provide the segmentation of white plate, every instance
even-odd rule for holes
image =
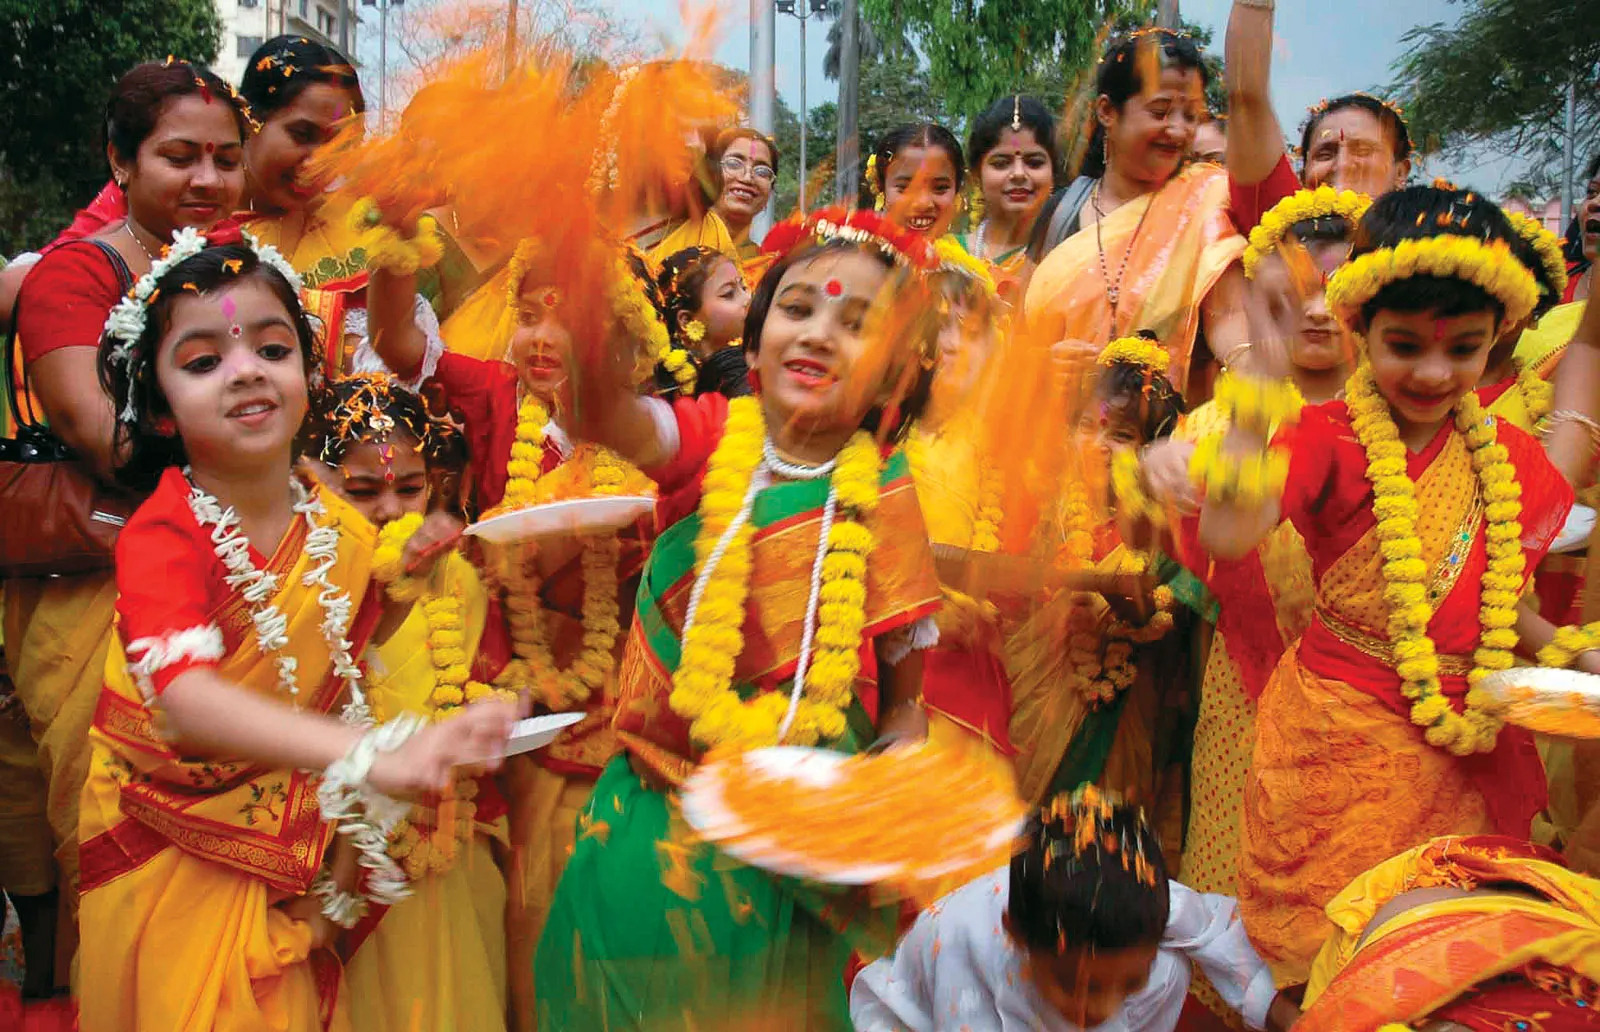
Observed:
[[[656,499],[646,496],[599,496],[554,502],[497,515],[469,526],[464,533],[478,536],[491,543],[505,544],[543,537],[580,535],[614,530],[625,526],[653,511]]]
[[[724,804],[722,770],[714,764],[699,766],[686,782],[680,798],[683,817],[696,833],[739,861],[782,875],[844,886],[872,885],[910,876],[927,880],[967,866],[984,853],[1005,848],[1021,831],[1021,822],[998,824],[971,846],[971,856],[931,857],[915,870],[899,864],[869,864],[820,870],[815,860],[786,848],[780,835],[745,837],[746,824]],[[845,775],[844,764],[857,757],[822,749],[781,745],[745,753],[745,763],[763,768],[768,774],[803,782],[807,787],[822,790],[838,784]],[[839,813],[841,827],[879,818],[875,815]],[[887,820],[881,821],[881,834],[892,835],[899,825]]]
[[[1505,721],[1537,732],[1569,738],[1600,739],[1600,677],[1581,671],[1540,667],[1515,667],[1491,674],[1480,683],[1479,688],[1490,696]]]
[[[583,712],[569,712],[529,718],[519,721],[514,725],[504,751],[504,756],[511,756],[539,749],[549,744],[565,729],[583,720],[587,714]]]

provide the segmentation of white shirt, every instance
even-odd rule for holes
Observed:
[[[924,910],[892,955],[870,964],[855,978],[850,999],[852,1020],[858,1032],[1076,1032],[1078,1028],[1044,1002],[1022,970],[1023,956],[1001,924],[1009,896],[1010,873],[1008,866],[971,882]],[[1146,987],[1128,998],[1115,1016],[1095,1028],[1101,1032],[1170,1032],[1176,1025],[1189,987],[1191,959],[1199,964],[1225,1001],[1240,1012],[1249,1028],[1261,1029],[1276,992],[1271,973],[1249,943],[1232,897],[1198,893],[1171,881],[1169,921]]]

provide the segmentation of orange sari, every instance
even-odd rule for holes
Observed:
[[[1286,435],[1293,452],[1283,511],[1304,537],[1317,582],[1315,616],[1301,641],[1283,657],[1261,697],[1256,717],[1256,740],[1246,787],[1238,887],[1240,911],[1259,954],[1271,964],[1280,986],[1303,983],[1326,928],[1321,908],[1357,874],[1416,843],[1436,836],[1495,833],[1525,839],[1546,795],[1543,770],[1530,733],[1507,726],[1493,752],[1462,758],[1428,745],[1410,718],[1386,636],[1388,608],[1365,459],[1342,402],[1307,408],[1300,425]],[[1459,709],[1477,641],[1480,583],[1486,567],[1485,526],[1476,475],[1463,438],[1448,422],[1422,452],[1407,457],[1421,508],[1418,530],[1436,617],[1428,629],[1439,656],[1443,691]],[[1523,545],[1531,572],[1555,536],[1571,503],[1571,491],[1530,437],[1503,423],[1499,432],[1523,487]]]
[[[1182,390],[1188,380],[1193,349],[1200,323],[1201,304],[1226,269],[1241,256],[1247,242],[1234,229],[1227,210],[1228,182],[1226,173],[1217,166],[1195,163],[1182,171],[1159,190],[1123,205],[1101,220],[1098,233],[1093,228],[1079,231],[1050,252],[1038,266],[1027,288],[1024,314],[1031,331],[1043,342],[1077,340],[1099,345],[1143,329],[1153,330],[1173,358],[1167,377]],[[1122,268],[1116,317],[1113,321],[1100,248],[1109,269]]]

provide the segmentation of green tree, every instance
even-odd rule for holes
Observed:
[[[114,5],[95,0],[0,0],[0,31],[8,41],[9,58],[0,64],[0,251],[8,254],[45,243],[70,220],[73,210],[87,202],[108,178],[102,120],[105,100],[118,77],[139,62],[174,55],[206,64],[215,59],[221,31],[212,0],[122,0]]]
[[[1396,80],[1388,91],[1404,105],[1415,145],[1424,153],[1438,153],[1450,159],[1468,158],[1477,150],[1523,157],[1525,184],[1559,184],[1568,84],[1576,82],[1578,173],[1589,156],[1585,151],[1600,135],[1600,97],[1596,91],[1596,69],[1600,62],[1600,4],[1593,0],[1464,0],[1462,16],[1454,26],[1432,24],[1412,29],[1402,40],[1407,49],[1394,65]]]
[[[951,114],[966,119],[979,113],[998,96],[1036,85],[1070,82],[1078,72],[1093,63],[1099,28],[1130,12],[1142,16],[1152,7],[1149,0],[861,0],[861,11],[880,39],[905,36],[926,59],[930,82]]]

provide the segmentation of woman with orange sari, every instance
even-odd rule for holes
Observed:
[[[1358,224],[1351,259],[1328,280],[1327,301],[1342,323],[1365,337],[1364,361],[1346,385],[1346,400],[1306,408],[1269,450],[1265,441],[1274,421],[1292,422],[1298,400],[1285,384],[1233,378],[1218,385],[1231,428],[1199,443],[1189,470],[1206,487],[1198,531],[1201,545],[1222,558],[1242,558],[1286,517],[1302,534],[1316,581],[1315,616],[1299,643],[1286,653],[1258,701],[1255,750],[1246,784],[1238,884],[1241,913],[1255,945],[1283,987],[1303,982],[1324,933],[1322,907],[1356,874],[1389,855],[1436,835],[1496,833],[1524,839],[1545,798],[1544,773],[1530,733],[1505,726],[1470,685],[1513,662],[1512,649],[1547,632],[1518,600],[1571,508],[1572,491],[1529,436],[1485,413],[1474,391],[1500,330],[1524,319],[1538,298],[1535,280],[1508,245],[1515,232],[1497,207],[1470,192],[1420,187],[1391,193],[1374,203]]]
[[[1298,1029],[1313,1032],[1424,1029],[1466,1029],[1475,1032],[1499,1032],[1506,1029],[1575,1032],[1600,1028],[1600,881],[1571,872],[1554,853],[1526,842],[1494,836],[1441,837],[1380,863],[1351,882],[1325,909],[1333,931],[1315,960]]]
[[[968,141],[969,178],[974,181],[970,231],[957,237],[966,252],[987,264],[1003,298],[1016,303],[1034,227],[1049,197],[1062,166],[1054,118],[1044,104],[1032,96],[1017,94],[999,99],[974,122]]]
[[[1145,329],[1154,332],[1172,356],[1168,377],[1192,405],[1208,397],[1212,354],[1226,366],[1249,336],[1238,304],[1244,278],[1235,264],[1245,245],[1228,218],[1226,173],[1211,164],[1183,165],[1205,106],[1206,71],[1200,52],[1187,36],[1150,28],[1113,43],[1102,60],[1096,86],[1095,129],[1079,179],[1039,218],[1043,228],[1037,268],[1028,282],[1023,310],[1031,339],[1050,346],[1064,341],[1083,342],[1098,351],[1111,341]]]

